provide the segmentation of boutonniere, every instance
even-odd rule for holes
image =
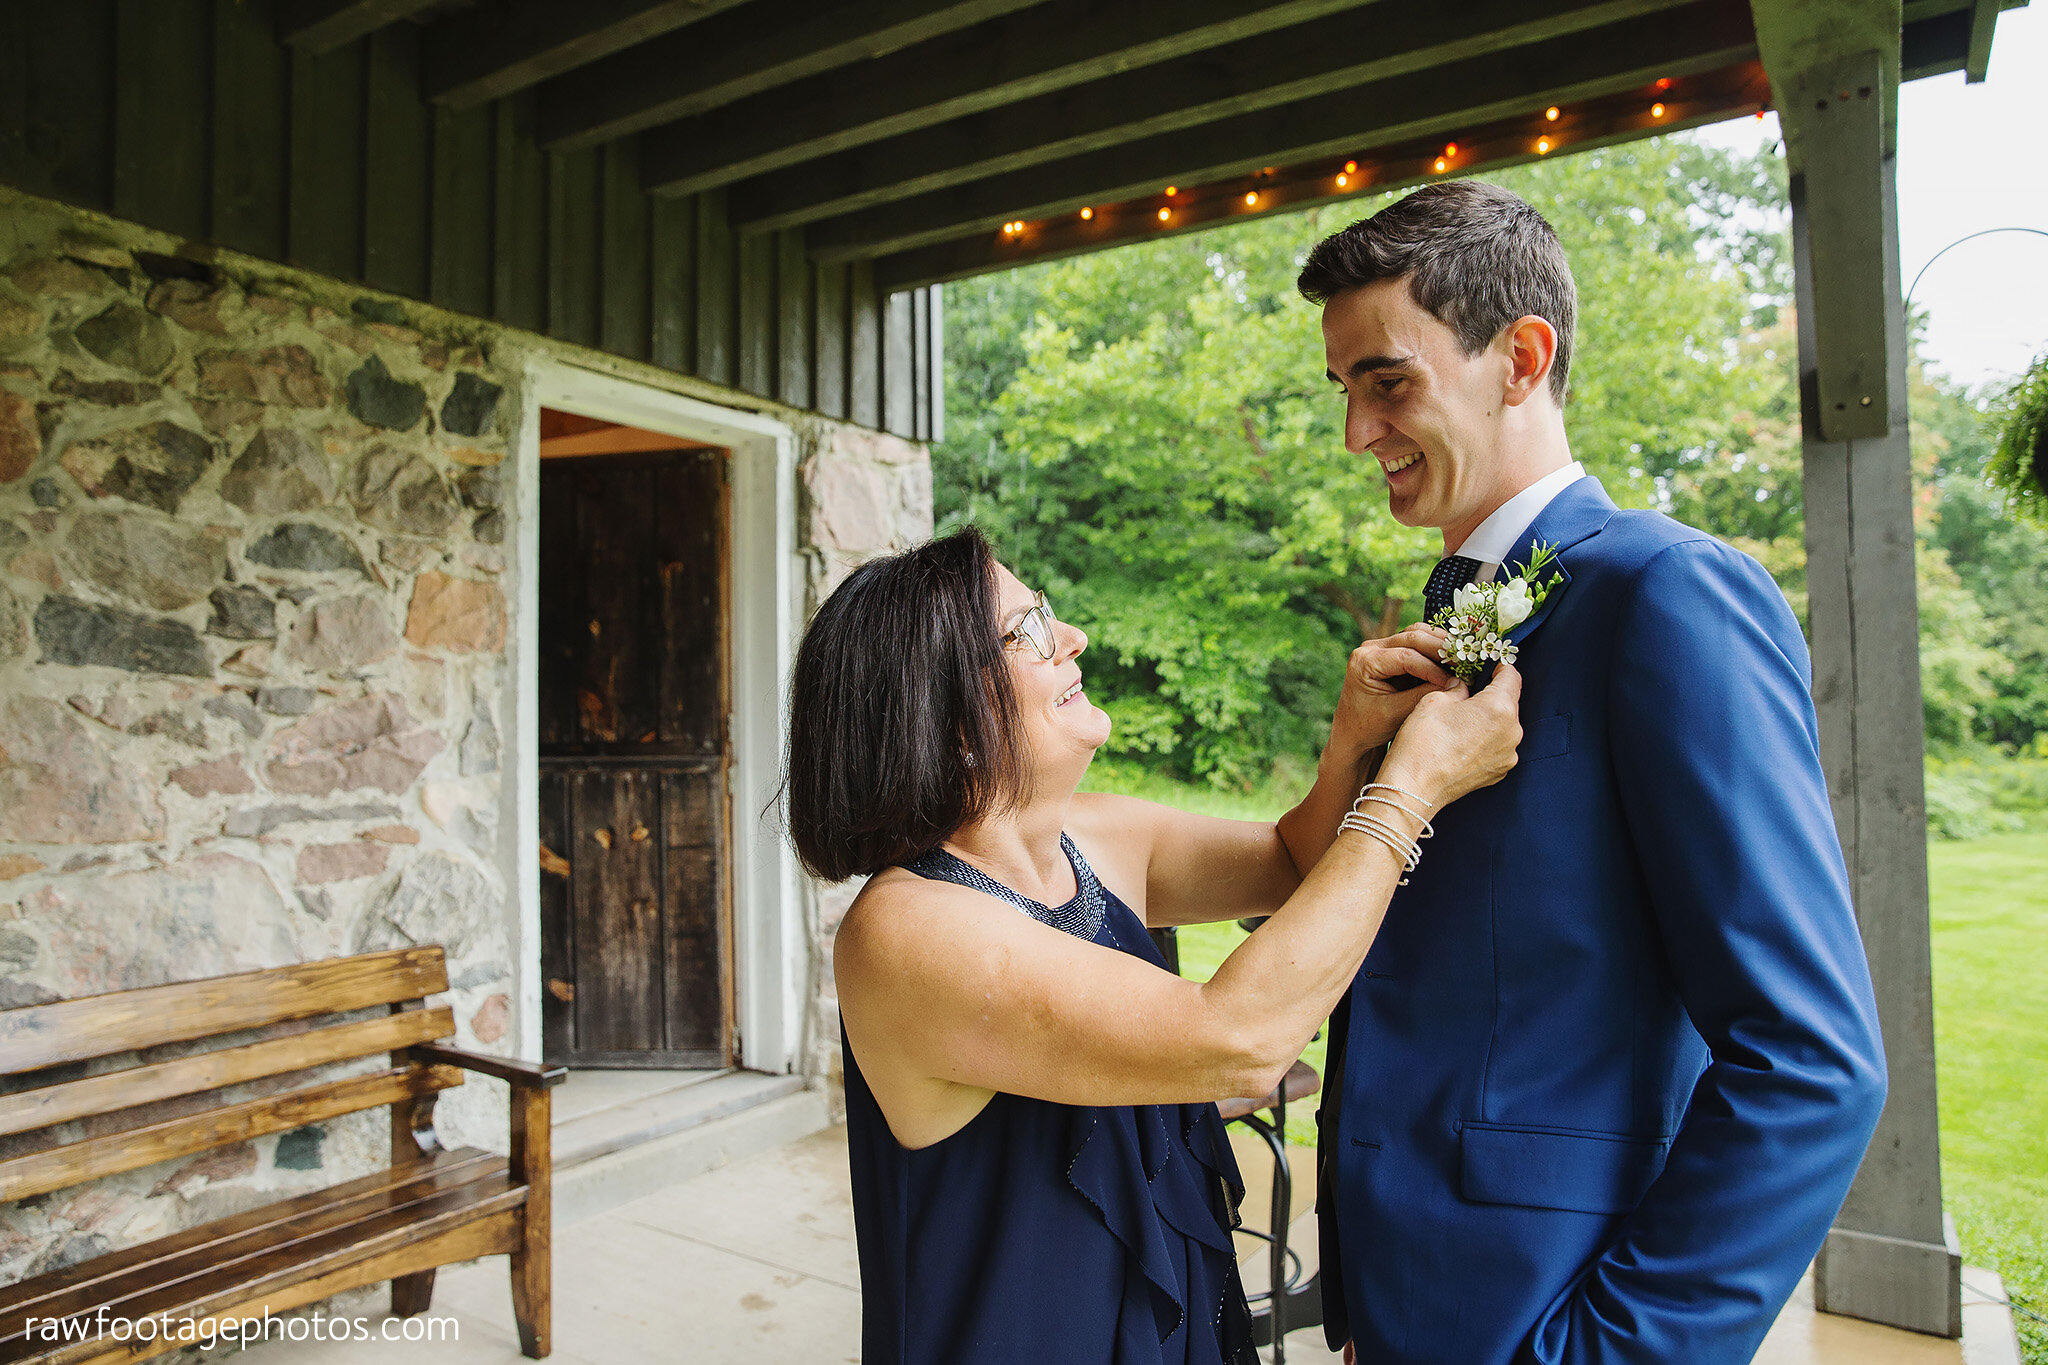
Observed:
[[[1533,614],[1564,577],[1553,569],[1546,579],[1544,571],[1556,557],[1554,546],[1538,543],[1524,566],[1511,577],[1457,588],[1452,606],[1438,612],[1430,623],[1448,632],[1440,656],[1447,671],[1468,684],[1490,663],[1515,663],[1519,647],[1505,636]]]

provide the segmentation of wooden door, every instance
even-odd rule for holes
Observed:
[[[540,809],[544,1047],[548,1060],[593,1067],[698,1067],[730,1065],[733,1057],[727,718],[729,707],[726,590],[728,491],[724,451],[685,451],[543,460],[540,497]]]

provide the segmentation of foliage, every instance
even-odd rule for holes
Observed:
[[[1990,748],[1965,757],[1929,758],[1925,783],[1929,833],[1940,839],[1960,840],[2048,825],[2048,743],[2036,754],[2016,758]]]
[[[1342,222],[1329,212],[1267,220],[976,280],[949,292],[949,435],[933,457],[941,525],[978,521],[1011,565],[1091,633],[1090,688],[1116,721],[1110,752],[1238,789],[1259,783],[1277,758],[1316,752],[1350,646],[1418,615],[1420,589],[1441,542],[1392,522],[1376,462],[1343,451],[1341,398],[1320,374],[1319,312],[1294,294],[1293,277],[1310,244]],[[1574,255],[1582,317],[1567,418],[1576,451],[1622,502],[1737,507],[1736,532],[1772,541],[1796,532],[1796,416],[1781,308],[1788,296],[1779,165],[1666,138],[1506,172],[1499,179],[1545,211]]]
[[[1991,482],[2007,491],[2014,508],[2038,524],[2048,525],[2048,355],[2042,355],[2001,398],[1998,407],[1999,441],[1987,471]]]

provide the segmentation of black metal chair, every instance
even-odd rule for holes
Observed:
[[[1237,1231],[1269,1244],[1269,1290],[1248,1297],[1254,1311],[1254,1344],[1273,1347],[1273,1365],[1285,1365],[1285,1333],[1323,1321],[1319,1273],[1304,1280],[1301,1256],[1288,1245],[1292,1210],[1293,1176],[1285,1142],[1287,1104],[1318,1094],[1322,1081],[1312,1066],[1297,1058],[1274,1091],[1263,1097],[1224,1100],[1217,1107],[1227,1123],[1241,1123],[1262,1137],[1273,1157],[1269,1231],[1243,1226]],[[1149,930],[1171,970],[1179,975],[1180,965],[1176,930],[1171,927]],[[1242,921],[1247,930],[1255,927],[1261,920]],[[1270,1111],[1270,1119],[1261,1117],[1261,1111]]]

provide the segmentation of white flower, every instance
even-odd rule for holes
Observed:
[[[1518,577],[1511,580],[1501,588],[1495,604],[1499,631],[1504,633],[1511,630],[1529,617],[1535,605],[1529,584],[1526,579]]]
[[[1455,588],[1453,600],[1453,609],[1461,614],[1482,608],[1486,585],[1476,584],[1469,584]]]

